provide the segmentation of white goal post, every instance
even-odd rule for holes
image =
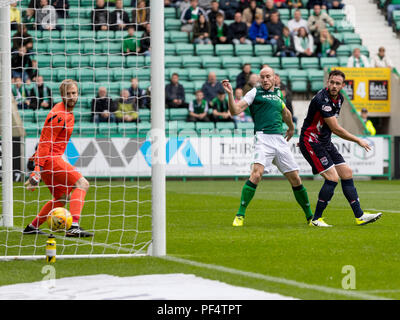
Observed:
[[[166,151],[165,118],[164,23],[164,2],[159,0],[150,0],[150,9],[151,35],[150,40],[151,76],[150,80],[151,96],[151,128],[145,139],[151,143],[151,185],[141,186],[138,178],[135,187],[139,192],[151,186],[151,200],[134,199],[136,200],[120,200],[127,203],[127,207],[132,202],[137,202],[137,205],[151,201],[151,224],[145,223],[146,231],[128,230],[127,233],[135,231],[151,233],[151,241],[145,242],[131,235],[125,241],[133,241],[132,247],[137,246],[138,250],[129,248],[129,243],[122,241],[125,230],[121,230],[120,241],[117,246],[111,241],[100,244],[93,240],[76,239],[75,244],[67,244],[60,255],[57,251],[57,258],[94,258],[129,257],[146,255],[159,256],[166,256],[166,185],[165,181]],[[1,73],[0,77],[1,129],[1,169],[2,191],[0,222],[0,242],[4,239],[9,240],[9,233],[22,234],[21,213],[19,212],[16,220],[15,206],[16,204],[13,192],[16,188],[13,179],[13,140],[12,133],[13,129],[12,112],[11,54],[10,3],[15,2],[0,0],[0,51]],[[41,239],[36,246],[37,236],[32,236],[32,242],[36,242],[32,247],[32,254],[27,254],[25,250],[8,251],[8,243],[0,243],[0,248],[5,247],[5,252],[0,250],[0,261],[45,259],[44,250],[46,240]],[[132,219],[132,216],[125,217],[125,210],[118,218],[123,220],[122,229],[125,225],[125,220]],[[74,248],[80,246],[92,246],[82,254],[76,248],[74,254]],[[37,204],[29,203],[37,211],[42,205],[38,194]],[[22,245],[23,241],[18,239],[9,245],[14,249],[18,246],[18,240]],[[96,212],[93,216],[94,224],[105,216],[96,217]],[[137,212],[135,229],[142,216]],[[112,209],[109,209],[108,218],[112,224]],[[105,240],[116,230],[108,230]],[[57,241],[65,241],[64,236],[56,236]],[[19,190],[23,190],[23,182],[18,185]],[[102,252],[98,254],[96,250],[100,245]],[[100,177],[109,180],[111,185],[112,177]],[[135,179],[127,172],[131,182]],[[96,188],[102,188],[101,180]],[[90,200],[96,208],[95,199]],[[17,255],[8,252],[18,251]],[[121,177],[125,183],[128,178]],[[129,188],[134,188],[127,186],[128,192],[132,192]],[[29,250],[29,244],[23,248]],[[135,72],[140,75],[140,68]],[[142,142],[138,137],[136,143]],[[22,221],[25,221],[26,217],[22,217]],[[70,139],[74,139],[74,133]],[[111,193],[113,186],[109,188]],[[90,229],[95,233],[96,229]],[[110,199],[110,203],[114,202]]]

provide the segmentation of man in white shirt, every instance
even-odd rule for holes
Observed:
[[[294,13],[294,18],[289,21],[288,23],[288,27],[292,35],[297,35],[298,30],[302,27],[304,27],[308,33],[308,25],[307,21],[302,18],[302,14],[300,10],[298,8]]]
[[[355,48],[353,51],[353,55],[349,57],[347,65],[347,67],[351,68],[370,67],[370,63],[367,57],[361,54],[361,52],[359,48]]]
[[[393,66],[393,64],[389,57],[385,55],[385,49],[384,47],[380,47],[378,52],[372,59],[372,67],[379,68],[392,68]]]

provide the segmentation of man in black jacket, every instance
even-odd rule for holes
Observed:
[[[41,76],[37,76],[36,79],[36,84],[32,87],[30,95],[31,97],[31,101],[30,108],[34,109],[35,110],[41,108],[45,109],[49,109],[52,108],[53,104],[52,97],[52,93],[51,89],[44,84],[43,77]]]
[[[166,104],[168,108],[179,108],[183,107],[187,109],[188,105],[185,101],[185,93],[184,88],[179,82],[179,76],[177,73],[173,73],[171,77],[171,79],[170,83],[166,86],[165,90]]]
[[[248,32],[248,28],[245,22],[242,22],[242,15],[240,12],[236,12],[234,18],[234,22],[229,25],[228,29],[228,33],[230,41],[234,44],[252,44],[252,41],[249,39],[247,39]]]
[[[242,72],[238,74],[237,78],[236,79],[236,88],[240,88],[241,89],[245,86],[248,81],[250,76],[252,73],[250,64],[247,63],[243,65]]]
[[[110,19],[110,15],[109,11],[105,8],[105,4],[104,0],[96,0],[96,6],[94,10],[92,11],[91,16],[91,20],[93,24],[93,29],[97,31],[100,30],[104,31],[109,30]]]
[[[239,8],[239,1],[237,0],[220,0],[219,4],[219,8],[224,11],[225,15],[225,18],[230,20],[234,19],[235,12],[237,12]]]
[[[224,17],[225,15],[223,10],[219,9],[219,5],[218,1],[214,0],[212,0],[211,3],[211,9],[210,9],[207,11],[206,12],[208,20],[209,21],[211,25],[216,23],[216,18],[218,13],[221,13]]]
[[[116,9],[110,14],[111,26],[111,30],[116,30],[114,31],[121,30],[126,30],[130,23],[130,21],[129,16],[127,12],[123,10],[123,0],[116,0],[115,5]]]
[[[282,35],[283,30],[284,26],[279,17],[279,13],[280,12],[276,11],[270,14],[270,19],[266,24],[268,31],[269,36],[269,40],[272,45],[276,45],[278,40]]]
[[[228,27],[226,23],[224,22],[224,18],[223,14],[219,13],[218,13],[216,17],[216,23],[215,23],[211,25],[211,39],[214,45],[215,44],[227,44],[229,43],[228,34]]]
[[[111,98],[107,96],[107,89],[104,87],[100,87],[98,91],[98,96],[92,100],[92,114],[94,123],[105,122],[115,122],[116,118],[114,113],[116,110],[116,105]]]

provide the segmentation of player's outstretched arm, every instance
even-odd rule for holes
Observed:
[[[367,151],[371,151],[371,148],[367,141],[364,140],[355,136],[340,126],[335,116],[333,116],[328,118],[324,118],[324,120],[327,124],[333,133],[342,138],[349,141],[355,142]]]
[[[289,111],[287,107],[284,107],[282,110],[282,119],[288,127],[288,130],[286,131],[285,138],[288,141],[293,137],[295,128],[293,123],[292,116],[291,112]]]
[[[25,183],[25,186],[28,190],[33,191],[35,190],[39,183],[41,179],[41,173],[40,175],[41,167],[37,166],[35,166],[35,168],[33,172],[31,174],[28,179]]]
[[[222,83],[224,89],[228,95],[228,104],[231,115],[237,115],[244,111],[248,106],[247,102],[243,100],[241,100],[236,103],[233,94],[233,89],[231,85],[228,80],[223,80]]]

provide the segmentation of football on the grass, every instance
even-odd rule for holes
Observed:
[[[69,211],[66,209],[62,207],[52,209],[48,215],[47,220],[48,225],[51,230],[56,232],[59,231],[63,231],[67,230],[71,227],[72,221],[72,217]]]

